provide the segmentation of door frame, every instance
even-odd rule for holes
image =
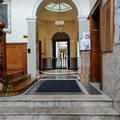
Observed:
[[[43,69],[42,68],[42,43],[43,42],[39,41],[39,70]]]
[[[99,75],[100,88],[102,91],[103,87],[103,80],[102,79],[103,75],[102,72],[103,74],[102,67],[102,58],[101,43],[101,8],[102,2],[99,0],[98,0],[94,6],[90,13],[89,18],[91,21],[89,22],[93,21],[92,22],[93,24],[91,24],[90,22],[90,33],[92,37],[91,38],[92,41],[94,41],[94,39],[92,35],[94,32],[93,31],[94,27],[93,29],[94,25],[92,25],[95,24],[96,20],[93,16],[97,13],[99,12],[99,42],[98,40],[99,44],[99,70],[100,74],[99,72],[100,77]],[[90,59],[91,61],[91,58]],[[91,65],[90,66],[91,68]]]
[[[56,58],[56,42],[67,42],[68,56],[68,70],[70,67],[70,39],[68,39],[58,40],[53,38],[52,43],[53,48],[52,46],[53,50],[53,58]],[[53,59],[53,69],[56,69],[56,64],[54,63],[56,63]]]

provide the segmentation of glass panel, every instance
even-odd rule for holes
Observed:
[[[59,4],[57,4],[53,2],[49,4],[45,7],[48,11],[49,10],[55,12],[65,12],[71,10],[73,8],[71,6],[63,2]]]

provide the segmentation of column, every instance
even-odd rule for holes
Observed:
[[[36,63],[37,65],[36,61],[37,57],[36,59],[36,18],[27,18],[28,26],[28,43],[27,47],[28,51],[27,56],[27,62],[28,70],[28,74],[31,74],[33,79],[34,77],[35,79],[37,72],[37,67]]]
[[[76,52],[79,52],[78,65],[80,75],[81,73],[81,60],[80,47],[80,33],[81,35],[80,30],[80,24],[81,18],[82,17],[78,16],[78,31],[79,35],[78,33],[79,45],[79,51]]]

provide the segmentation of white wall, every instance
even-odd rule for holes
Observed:
[[[24,39],[23,36],[24,35],[28,35],[28,30],[26,18],[28,17],[32,17],[32,13],[34,9],[34,7],[36,3],[39,0],[11,0],[11,33],[9,34],[7,34],[7,42],[10,43],[28,42],[28,39]],[[77,0],[80,5],[82,13],[82,16],[88,16],[89,12],[89,0]]]
[[[82,16],[88,16],[90,11],[90,4],[89,0],[77,0],[80,6],[82,12]]]
[[[89,0],[90,10],[91,11],[97,1],[98,0]]]
[[[27,23],[26,19],[27,17],[31,17],[32,16],[32,12],[34,7],[37,0],[11,0],[11,34],[7,34],[7,42],[11,43],[12,42],[18,43],[19,42],[27,42],[27,39],[25,39],[24,40],[23,35],[27,35],[28,33],[27,27]]]

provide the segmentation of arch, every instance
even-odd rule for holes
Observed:
[[[64,32],[57,32],[53,35],[52,39],[60,37],[62,37],[66,39],[66,38],[70,39],[69,35]]]
[[[52,40],[53,36],[57,33],[60,32],[59,30],[54,30],[56,31],[53,31],[49,39]],[[61,32],[63,32],[67,34],[69,37],[71,41],[72,38],[71,36],[70,33],[66,32],[68,31],[62,30]]]
[[[35,5],[33,11],[32,16],[33,18],[37,18],[37,16],[36,16],[39,5],[44,1],[42,0],[38,0]],[[72,1],[75,5],[77,9],[78,13],[78,17],[82,16],[82,11],[80,6],[77,0],[72,0]]]

